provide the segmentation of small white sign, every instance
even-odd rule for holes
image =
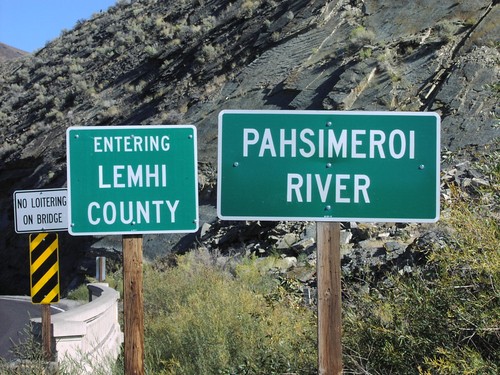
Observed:
[[[15,191],[13,195],[14,203],[15,229],[16,233],[30,233],[60,231],[66,231],[68,227],[67,189],[44,189],[40,190],[35,190]]]

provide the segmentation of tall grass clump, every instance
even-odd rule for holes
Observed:
[[[22,333],[23,339],[17,342],[13,341],[10,351],[12,355],[16,360],[10,362],[0,357],[0,374],[5,375],[30,375],[49,374],[54,373],[54,367],[52,363],[46,360],[40,341],[32,334],[33,330],[31,324],[27,324]]]
[[[500,228],[498,219],[500,210],[500,158],[497,154],[496,160],[488,157],[481,161],[489,164],[489,183],[468,191],[452,184],[450,200],[443,203],[441,220],[438,227],[438,235],[441,239],[420,250],[426,255],[426,265],[410,274],[387,275],[383,280],[370,280],[368,276],[363,283],[347,286],[344,308],[344,339],[346,364],[348,369],[360,374],[498,374],[500,369]]]
[[[163,270],[147,267],[144,278],[146,367],[149,373],[189,375],[206,374],[278,374],[289,373],[316,374],[316,326],[314,313],[281,291],[282,285],[275,281],[269,270],[269,262],[253,259],[227,270],[215,264],[215,259],[205,252],[195,252],[177,258],[177,265]]]

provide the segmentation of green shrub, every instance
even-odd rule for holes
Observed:
[[[438,37],[442,40],[446,42],[450,42],[454,35],[459,31],[459,27],[457,23],[456,23],[452,20],[443,20],[439,22],[438,22],[435,27]]]
[[[375,39],[375,35],[373,31],[369,30],[362,26],[359,26],[353,30],[350,34],[350,41],[356,48],[360,48],[364,46],[372,43]]]
[[[362,48],[359,53],[360,59],[363,60],[368,58],[371,57],[372,53],[372,49],[370,48]]]
[[[78,301],[87,301],[88,303],[89,297],[89,292],[87,286],[87,284],[85,283],[70,291],[67,296],[68,299]]]
[[[250,18],[253,14],[256,9],[260,6],[260,1],[252,0],[244,0],[240,6],[238,16],[242,18]]]
[[[365,280],[364,284],[352,285],[347,283],[346,298],[344,305],[344,339],[346,368],[351,369],[362,369],[367,373],[386,374],[497,374],[500,370],[500,296],[498,288],[500,284],[500,228],[497,214],[500,206],[498,159],[490,162],[491,186],[466,193],[453,186],[451,200],[445,204],[440,225],[448,230],[446,246],[433,245],[433,250],[427,250],[427,265],[421,270],[409,275],[389,275],[382,281]]]
[[[145,324],[146,366],[151,373],[172,374],[279,374],[289,372],[316,374],[316,327],[314,314],[291,299],[281,297],[280,286],[257,260],[250,260],[236,268],[230,273],[217,266],[205,255],[201,256],[197,253],[178,257],[178,267],[168,267],[164,272],[146,267],[145,278]],[[249,285],[248,280],[255,281]]]

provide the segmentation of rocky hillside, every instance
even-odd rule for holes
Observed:
[[[421,0],[402,5],[394,1],[240,0],[230,2],[219,0],[191,0],[172,2],[156,0],[140,0],[132,2],[122,1],[105,12],[94,15],[32,55],[17,60],[0,62],[0,231],[0,249],[4,265],[0,278],[0,293],[28,293],[28,237],[14,233],[12,195],[13,191],[66,186],[65,129],[72,125],[149,124],[195,124],[198,129],[200,182],[202,222],[216,225],[213,212],[217,137],[217,115],[221,109],[278,109],[436,111],[442,116],[442,144],[448,167],[457,161],[449,155],[469,155],[465,150],[483,151],[498,149],[499,85],[499,63],[500,8],[496,0],[442,1]],[[83,272],[94,273],[92,266],[81,261],[105,249],[117,250],[121,244],[113,238],[73,238],[61,232],[61,263],[64,289]],[[146,256],[153,257],[167,252],[175,245],[179,248],[192,246],[193,238],[176,236],[146,236]],[[94,253],[86,250],[93,244]]]
[[[0,42],[0,62],[8,60],[16,59],[27,55],[28,53]]]

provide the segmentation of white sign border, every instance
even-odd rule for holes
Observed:
[[[330,111],[326,110],[239,110],[231,109],[220,111],[218,117],[218,162],[217,191],[217,214],[220,220],[237,221],[304,221],[327,222],[383,222],[406,223],[434,223],[438,221],[440,217],[440,165],[441,141],[440,137],[441,131],[441,118],[436,112],[414,112],[402,111],[398,112],[384,111],[338,111],[334,110]],[[378,116],[382,115],[391,116],[434,116],[436,119],[436,176],[435,176],[437,183],[435,196],[436,202],[436,208],[435,217],[427,219],[399,218],[369,218],[347,217],[307,217],[257,216],[228,216],[222,215],[220,205],[222,194],[222,134],[223,130],[222,121],[224,114],[279,114],[326,115],[330,114],[335,115],[349,115]]]
[[[22,190],[18,190],[14,191],[13,195],[14,211],[14,219],[15,232],[19,234],[30,233],[37,233],[52,232],[67,231],[68,227],[69,219],[67,208],[68,208],[68,190],[65,188],[55,188],[51,189],[44,189]],[[44,228],[29,230],[19,230],[17,203],[16,205],[17,195],[28,194],[43,194],[56,191],[62,191],[66,192],[66,205],[63,212],[65,214],[63,218],[67,221],[60,227]],[[39,211],[42,212],[42,210]]]
[[[134,125],[90,126],[72,126],[67,128],[66,133],[67,177],[68,201],[68,231],[71,236],[77,236],[123,235],[150,234],[162,234],[185,233],[196,233],[199,229],[199,204],[198,181],[198,158],[197,135],[197,130],[196,126],[187,124],[181,125]],[[123,232],[125,231],[109,231],[87,232],[73,232],[71,222],[71,201],[70,160],[70,142],[68,141],[71,131],[77,130],[81,130],[85,131],[90,130],[115,130],[154,129],[162,129],[160,128],[171,129],[175,128],[184,129],[193,129],[194,164],[195,198],[195,224],[194,229],[178,230],[142,230]]]

